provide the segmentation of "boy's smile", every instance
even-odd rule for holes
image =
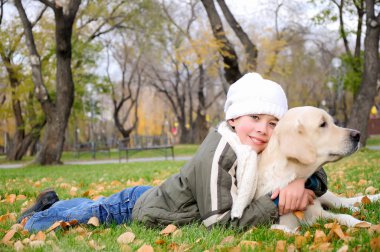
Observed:
[[[278,119],[272,115],[262,114],[256,115],[249,115],[241,116],[237,118],[228,120],[229,124],[233,127],[241,142],[243,144],[251,146],[253,150],[254,150],[258,153],[262,152],[266,147],[269,140],[278,121]]]

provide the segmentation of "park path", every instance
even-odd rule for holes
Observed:
[[[64,162],[64,164],[81,165],[105,164],[107,164],[119,163],[119,159],[110,159],[108,160],[94,160],[70,161]],[[128,162],[124,159],[120,162],[123,163],[141,162],[162,161],[166,160],[165,157],[153,157],[151,158],[139,158],[129,159],[129,161]],[[21,164],[0,164],[0,169],[7,169],[20,168],[24,167],[25,163]],[[191,156],[179,156],[174,158],[175,161],[186,161],[191,159]],[[166,159],[169,160],[173,160],[170,158]]]

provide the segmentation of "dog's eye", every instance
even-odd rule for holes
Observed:
[[[325,128],[327,125],[327,123],[326,122],[322,122],[320,125],[321,128]]]

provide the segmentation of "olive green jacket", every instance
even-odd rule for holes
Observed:
[[[154,187],[143,194],[137,201],[132,212],[132,216],[133,220],[141,221],[147,225],[152,226],[174,224],[181,225],[201,221],[207,227],[217,224],[228,224],[238,227],[245,227],[254,226],[265,224],[277,223],[279,218],[278,212],[278,208],[270,198],[270,196],[264,196],[256,200],[253,200],[244,211],[242,217],[238,219],[231,220],[230,213],[233,200],[237,192],[235,175],[237,164],[237,159],[236,155],[230,146],[217,131],[212,131],[208,135],[197,151],[195,155],[186,165],[182,167],[179,173],[174,175],[161,184],[160,186]],[[326,190],[326,174],[323,172],[317,176],[322,183],[324,192],[315,193],[322,195]]]

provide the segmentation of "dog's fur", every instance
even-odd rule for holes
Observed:
[[[260,156],[258,166],[258,183],[254,198],[258,198],[273,191],[278,188],[282,188],[295,179],[300,178],[308,178],[320,167],[325,163],[338,161],[338,160],[355,152],[359,147],[360,132],[336,126],[331,116],[323,110],[313,107],[306,106],[294,108],[289,110],[280,121],[276,127],[267,147]],[[310,225],[315,223],[318,218],[335,219],[341,224],[352,227],[361,222],[363,222],[347,214],[335,214],[323,209],[322,205],[326,205],[329,207],[344,207],[355,209],[354,203],[361,202],[362,197],[350,198],[340,198],[329,191],[321,197],[314,200],[314,204],[309,206],[304,213],[304,217],[301,221],[292,213],[284,215],[280,217],[280,223],[272,226],[272,228],[281,229],[287,232],[295,232],[302,222]],[[380,199],[380,195],[370,195],[369,197],[372,201]]]

